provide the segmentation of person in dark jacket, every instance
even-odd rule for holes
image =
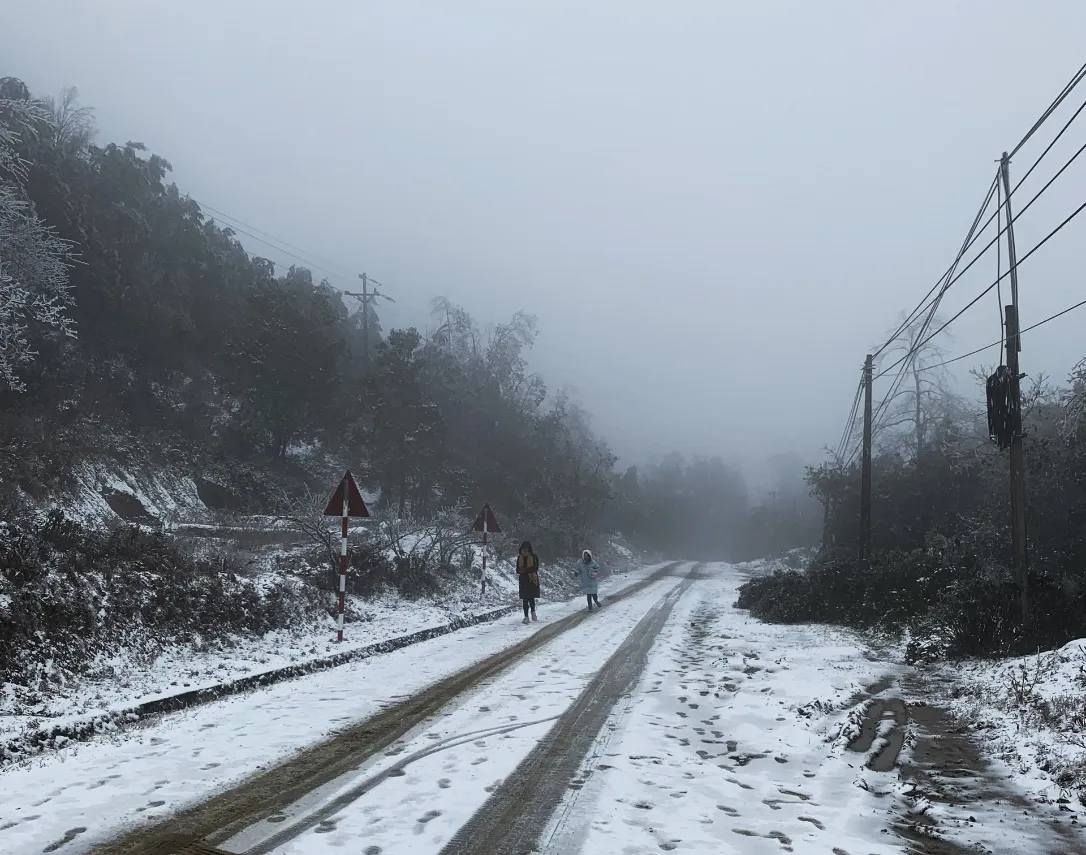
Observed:
[[[529,621],[538,621],[536,613],[536,600],[540,595],[539,561],[529,541],[525,541],[520,546],[517,559],[517,570],[519,585],[519,594],[522,600],[524,616],[523,623],[528,625]]]

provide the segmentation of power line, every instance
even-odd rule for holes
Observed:
[[[1012,151],[1010,155],[1012,157],[1019,151],[1062,103],[1070,93],[1086,75],[1086,63],[1075,74],[1052,103]]]
[[[1013,192],[1017,190],[1028,178],[1037,167],[1043,159],[1063,136],[1070,126],[1086,107],[1086,99],[1080,106],[1039,156],[1016,184]]]
[[[201,208],[210,211],[220,217],[233,222],[226,225],[266,245],[270,246],[306,264],[330,274],[338,276],[350,276],[346,268],[319,256],[278,237],[249,224],[237,218],[198,200],[193,199]],[[280,244],[297,252],[319,259],[331,267],[338,268],[338,273],[333,271],[304,257],[285,250],[275,244]],[[256,235],[262,235],[275,243],[262,239]]]
[[[250,238],[268,246],[283,254],[291,257],[303,263],[309,268],[317,269],[335,277],[340,275],[326,269],[301,256],[284,249],[245,230],[230,223],[225,223],[226,227],[233,231],[243,234]]]
[[[961,272],[947,283],[932,304],[933,309],[936,308],[948,288],[960,279],[992,246],[998,244],[1002,235],[1010,230],[1012,225],[1035,203],[1074,162],[1086,149],[1086,144],[1084,144],[1068,160],[1049,180],[1034,196],[1025,206],[1010,218],[1007,225],[999,230],[996,236]],[[990,291],[992,287],[999,287],[1002,280],[1007,275],[1011,275],[1012,271],[1008,270],[1007,274],[999,274],[995,283],[987,289],[975,300],[968,305],[960,312],[946,324],[944,324],[936,334],[944,329],[953,321],[979,300],[983,296]],[[883,376],[903,361],[900,360],[881,372],[876,379]],[[1018,262],[1022,261],[1042,244],[1039,244]],[[1056,229],[1056,231],[1066,225],[1067,220]],[[927,343],[928,339],[916,346],[919,347]],[[1077,211],[1068,219],[1072,219],[1078,213]],[[907,359],[910,355],[908,352],[903,359]],[[999,208],[997,211],[993,216],[999,215]],[[1053,233],[1051,233],[1045,240],[1051,237]],[[1008,197],[1008,199],[1013,195],[1013,191]],[[932,315],[929,315],[929,324]],[[1086,103],[1084,103],[1083,107],[1086,107]],[[990,217],[988,222],[992,222]],[[1014,266],[1016,271],[1017,265]]]
[[[872,420],[880,424],[896,396],[912,361],[925,346],[989,292],[999,286],[1005,276],[1016,277],[1018,265],[1028,258],[1086,208],[1085,202],[1020,259],[1013,259],[1006,274],[1002,273],[999,243],[1004,232],[1010,232],[1015,221],[1040,198],[1086,148],[1082,146],[1016,215],[1011,216],[1010,200],[1086,107],[1085,101],[1068,120],[1012,189],[1007,188],[1005,204],[1001,194],[996,209],[978,231],[977,227],[999,186],[1003,165],[999,169],[964,242],[951,266],[937,281],[886,342],[881,345],[874,355],[879,356],[911,325],[923,314],[927,315],[912,343],[902,357],[879,373],[875,379],[880,378],[901,366]],[[997,246],[997,280],[932,334],[927,334],[943,298],[950,287],[958,281],[993,247]],[[1066,99],[1074,89],[1086,76],[1086,63],[1075,74],[1009,155],[1003,154],[1004,161],[1017,154]],[[995,237],[955,276],[955,271],[965,255],[987,229],[993,219],[998,219]],[[1003,227],[1001,212],[1004,203],[1008,208],[1008,223]],[[842,441],[846,444],[851,435],[847,428]],[[1078,307],[1076,306],[1048,319],[1044,323]],[[934,368],[973,354],[928,367]],[[846,465],[850,465],[856,454],[855,450]]]
[[[1017,182],[1010,195],[1011,199],[1078,117],[1086,108],[1085,100],[1067,121],[1049,144]],[[924,311],[926,302],[952,272],[948,269],[909,314],[903,323],[875,353],[876,357],[882,353],[910,323]],[[1015,220],[1031,206],[1071,164],[1084,150],[1080,149],[1064,166],[1018,213]],[[961,278],[999,239],[1004,232],[1001,222],[997,224],[997,235],[989,244],[985,246],[959,276],[945,286],[944,291]],[[1001,206],[997,208],[965,247],[966,252],[972,247],[992,222],[999,217]],[[983,206],[981,216],[990,201],[992,190],[997,187],[999,179],[999,170]],[[1072,86],[1061,93],[1061,101],[1074,88]],[[1083,78],[1078,75],[1078,81]]]
[[[878,406],[873,416],[874,429],[881,429],[892,403],[896,398],[907,372],[923,346],[922,342],[948,289],[962,274],[954,277],[955,272],[969,246],[973,243],[977,225],[992,198],[994,192],[998,192],[1000,173],[997,172],[993,184],[989,189],[984,205],[978,213],[961,247],[957,256],[945,275],[947,280],[931,304],[926,317],[914,337],[903,358],[898,363],[901,367],[886,394]],[[895,366],[877,376],[882,376]]]
[[[847,421],[841,439],[838,443],[836,457],[839,461],[842,457],[852,437],[855,427],[856,418],[863,389],[863,378],[861,377]]]
[[[1002,347],[1004,343],[1003,337],[999,340],[969,352],[928,367],[932,369],[952,364],[976,355],[997,346]],[[1049,317],[1022,330],[1019,335],[1026,332],[1033,330],[1047,323],[1086,305],[1086,300],[1083,300]]]
[[[1001,280],[1009,276],[1012,270],[1015,270],[1027,259],[1031,256],[1083,211],[1086,207],[1086,201],[1024,255],[1016,261],[1015,265],[989,286],[937,330],[918,345],[918,349],[929,342],[997,286]],[[880,373],[877,377],[881,377],[888,373],[907,359],[909,353]]]
[[[934,302],[938,302],[948,289],[963,277],[992,247],[997,245],[1000,239],[1021,216],[1025,213],[1086,150],[1086,145],[1084,143],[1033,197],[1028,203],[1015,213],[1007,225],[1003,226],[1001,221],[996,235],[966,266],[944,285]],[[934,287],[925,297],[921,304],[899,328],[877,353],[881,353],[908,325],[919,314],[919,310],[927,308],[924,304],[934,291]],[[985,228],[998,214],[998,208],[985,224]],[[972,245],[979,238],[979,234],[968,244]],[[1086,109],[1086,101],[1082,106]],[[1013,190],[1010,197],[1013,197]],[[953,267],[948,273],[953,271]],[[1021,182],[1015,188],[1019,187]]]
[[[999,179],[999,174],[998,170],[986,194],[984,201],[975,218],[963,246],[959,251],[954,263],[944,273],[921,300],[917,307],[912,310],[894,333],[872,354],[876,358],[882,354],[897,338],[919,315],[926,308],[924,304],[943,284],[952,274],[962,256],[972,245],[976,241],[970,239],[976,231],[977,223],[986,211],[997,188]],[[981,229],[981,234],[991,220]],[[950,285],[945,285],[943,291]]]
[[[256,227],[212,206],[206,204],[190,196],[189,198],[203,209],[211,212],[223,220],[223,226],[250,238],[300,262],[309,268],[320,271],[337,278],[344,277],[353,277],[346,268]],[[411,303],[404,303],[425,316],[429,312]],[[384,284],[370,277],[369,281],[381,288],[387,288]],[[319,259],[334,269],[316,263],[313,258]],[[397,314],[406,319],[410,320],[404,313],[391,311],[392,314]],[[344,289],[339,289],[344,294],[349,293]]]

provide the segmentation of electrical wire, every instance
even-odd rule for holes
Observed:
[[[268,238],[276,243],[295,251],[313,257],[334,268],[338,268],[339,272],[332,275],[339,275],[350,276],[345,267],[321,257],[289,242],[249,224],[235,217],[198,200],[193,199],[201,208],[210,211],[222,218],[232,221],[245,229]],[[319,269],[331,274],[333,271],[307,260],[303,255],[293,255],[284,251],[287,254]],[[261,240],[260,242],[278,249],[275,245]],[[243,232],[257,240],[261,239],[254,235]]]
[[[1001,280],[1010,275],[1011,271],[1015,270],[1076,217],[1086,208],[1086,201],[1024,255],[1016,261],[1015,265],[989,286],[937,330],[917,345],[916,350],[929,342],[997,286]],[[880,372],[876,379],[883,376],[905,361],[910,354],[906,355],[892,365]]]
[[[1080,106],[1017,182],[1011,192],[1011,199],[1078,117],[1086,108],[1086,99]],[[926,302],[950,274],[949,269],[926,294],[901,325],[873,355],[878,356],[924,311]],[[1086,147],[1084,145],[1061,169],[1019,212],[1019,216],[1026,211],[1051,185],[1055,179],[1073,163]],[[949,283],[946,287],[950,287],[967,272],[977,260],[984,255],[1004,232],[1000,221],[996,238],[984,248],[959,276]],[[993,220],[998,218],[1003,205],[999,205],[972,240],[966,245],[966,252],[977,241]],[[998,186],[1000,174],[998,169],[992,185]],[[982,210],[986,209],[992,190],[990,189]]]
[[[354,276],[346,268],[271,234],[190,196],[192,200],[202,209],[211,212],[223,221],[224,226],[248,237],[302,263],[311,269],[317,270],[336,278],[350,278]],[[369,282],[380,288],[388,288],[384,284],[369,276]],[[313,258],[321,259],[327,266],[314,262]],[[386,311],[396,314],[393,310],[386,307]],[[413,307],[425,316],[426,312]],[[340,289],[342,293],[346,293],[346,289]],[[290,247],[289,251],[283,247]],[[392,297],[385,297],[391,301]]]
[[[1004,306],[1002,298],[1001,287],[1002,269],[1002,247],[1001,243],[997,243],[996,251],[997,259],[997,306],[1000,318],[999,323],[999,327],[1002,341],[1004,329],[1004,320],[1003,316]],[[1002,197],[1001,190],[997,191],[999,199],[999,203],[997,207],[997,241],[999,240],[999,236],[1002,232]]]
[[[1063,136],[1070,126],[1086,108],[1086,99],[1083,102],[1030,167],[1017,182],[1014,189],[1015,191],[1025,182],[1040,163],[1049,152]]]
[[[863,392],[863,377],[861,374],[861,378],[858,384],[853,403],[841,438],[837,446],[836,459],[841,461],[851,439],[855,428],[856,418],[859,408],[860,399]]]
[[[912,341],[903,358],[877,377],[883,376],[900,363],[901,367],[886,394],[879,404],[873,416],[873,431],[881,429],[884,425],[885,418],[889,412],[891,403],[896,399],[907,372],[922,348],[922,343],[948,289],[962,275],[954,276],[958,266],[970,246],[974,242],[977,226],[998,187],[1001,175],[998,170],[983,206],[974,221],[954,261],[946,273],[946,282],[930,305],[925,319],[913,337]],[[969,266],[977,260],[978,255]]]
[[[1084,143],[1032,198],[1010,219],[1009,224],[1016,223],[1030,208],[1055,182],[1086,150],[1086,145]],[[942,294],[962,278],[992,247],[997,245],[1002,236],[1009,231],[1011,225],[1003,226],[1000,219],[1000,227],[996,235],[966,266],[944,285],[936,300],[941,300]],[[907,326],[908,322],[902,324],[894,334],[877,353],[881,352],[894,341]],[[918,309],[928,308],[923,304],[935,289],[933,288],[924,299]],[[992,219],[996,217],[1000,207],[987,222],[991,223]],[[918,315],[917,310],[914,310],[914,315]],[[1003,204],[1007,204],[1004,199]],[[1011,194],[1013,198],[1013,189]]]
[[[1049,180],[1022,209],[1009,220],[1007,226],[1000,229],[995,237],[961,272],[946,284],[940,294],[933,303],[933,308],[941,300],[947,289],[962,277],[991,246],[997,244],[1001,236],[1005,233],[1009,233],[1012,224],[1018,220],[1054,183],[1086,149],[1086,144],[1078,149],[1056,174],[1052,176]],[[1006,275],[1010,275],[1011,271],[1009,269],[1007,274],[1000,274],[993,286],[998,288],[1002,280]],[[879,377],[883,376],[899,364],[902,363],[900,359],[899,362],[895,363],[878,375]],[[982,296],[990,291],[991,286],[979,295]],[[965,308],[970,308],[976,301],[976,299]],[[939,331],[946,328],[949,322],[939,329]],[[958,317],[963,313],[960,313],[950,320],[952,321]],[[1058,227],[1057,231],[1067,223],[1065,222]],[[928,342],[924,342],[916,346],[919,347]],[[999,174],[997,171],[997,182],[999,178]],[[1079,212],[1077,212],[1070,217],[1072,218]],[[1035,247],[1030,253],[1039,247]],[[988,222],[992,222],[990,217]],[[1017,263],[1014,268],[1017,269]],[[1052,237],[1051,233],[1048,237]],[[955,263],[960,260],[960,257]],[[1011,194],[1013,197],[1013,190]],[[1024,260],[1023,258],[1018,261]],[[997,215],[999,209],[997,209]],[[1001,325],[1002,327],[1002,318]]]
[[[1030,139],[1060,105],[1086,75],[1086,64],[1084,64],[1075,74],[1052,103],[1011,152],[1009,156],[1013,157]]]
[[[997,346],[1003,347],[1006,339],[1002,336],[1001,339],[967,353],[928,367],[932,369],[943,367],[971,357]],[[1081,307],[1086,305],[1085,299],[1049,317],[1022,330],[1019,335],[1033,330]]]
[[[927,315],[914,341],[903,357],[881,371],[874,379],[880,378],[901,366],[885,397],[881,401],[872,421],[881,423],[882,416],[889,411],[889,405],[895,398],[911,362],[919,351],[994,288],[999,288],[1001,304],[1001,281],[1016,271],[1021,264],[1086,208],[1085,202],[1021,258],[1004,274],[1001,269],[1001,238],[1004,232],[1009,232],[1014,222],[1029,209],[1086,149],[1084,144],[1018,213],[1009,218],[1004,228],[1001,213],[1004,204],[1010,209],[1010,200],[1086,107],[1085,100],[1009,192],[1005,203],[999,189],[1002,166],[998,169],[980,210],[954,262],[909,314],[894,333],[879,347],[874,356],[879,356],[911,325],[926,311]],[[965,275],[994,244],[997,248],[997,280],[936,331],[928,336],[927,332],[948,289]],[[1007,157],[1014,157],[1059,107],[1086,76],[1085,63]],[[997,220],[996,236],[955,276],[955,271],[966,253],[987,229],[993,219]],[[994,193],[1000,193],[996,208],[978,231],[977,224],[983,217]],[[975,354],[971,353],[927,368],[934,368]],[[1077,305],[1048,319],[1044,323],[1078,307]],[[1002,345],[1003,323],[1001,306],[1000,328]],[[850,456],[846,466],[850,465],[859,449]],[[1026,329],[1033,329],[1041,324],[1036,324]],[[846,433],[845,444],[850,434]]]
[[[333,276],[340,276],[341,274],[334,273],[319,265],[315,264],[311,261],[301,256],[284,249],[245,230],[230,223],[223,224],[232,231],[241,233],[252,239],[268,246],[283,254],[295,259],[303,263],[309,268],[318,270]]]
[[[950,285],[943,285],[952,274],[961,257],[971,246],[974,241],[970,241],[970,236],[974,234],[978,221],[982,218],[990,203],[993,195],[996,191],[1000,177],[998,169],[987,192],[981,207],[975,217],[964,244],[955,261],[931,288],[916,307],[909,313],[898,328],[872,355],[876,358],[884,352],[898,337],[901,333],[910,326],[925,308],[926,301],[940,288],[944,289]],[[987,222],[982,230],[987,227]]]

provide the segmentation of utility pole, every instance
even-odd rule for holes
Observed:
[[[1009,378],[1009,408],[1013,433],[1010,449],[1011,520],[1015,575],[1020,589],[1022,626],[1030,626],[1030,606],[1026,528],[1026,503],[1020,380],[1020,326],[1018,314],[1018,300],[1017,263],[1011,206],[1011,192],[1009,178],[1009,155],[1004,151],[1001,161],[1001,167],[1006,209],[1008,259],[1011,287],[1011,304],[1005,307],[1006,355]]]
[[[369,322],[369,304],[378,297],[391,302],[395,302],[392,298],[379,292],[376,285],[372,291],[369,290],[369,280],[367,274],[363,272],[358,276],[362,283],[362,292],[344,292],[345,296],[353,297],[361,301],[362,309],[363,363],[364,374],[368,376],[370,369]]]
[[[865,403],[864,401],[864,417],[861,482],[860,537],[860,561],[865,563],[870,561],[872,542],[872,518],[871,514],[872,496],[872,436],[873,356],[869,354],[865,360],[863,376]]]
[[[368,377],[369,373],[370,350],[369,347],[369,314],[368,307],[369,295],[367,274],[364,272],[358,276],[362,281],[362,291],[363,351],[363,360],[364,372]]]

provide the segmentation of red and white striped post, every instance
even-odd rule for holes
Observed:
[[[479,516],[473,526],[473,530],[481,532],[483,536],[482,578],[481,591],[481,597],[485,597],[487,576],[488,536],[489,532],[500,533],[501,529],[489,505],[485,504]]]
[[[339,588],[337,615],[337,642],[342,642],[344,631],[346,582],[348,555],[348,529],[350,517],[370,517],[369,512],[352,475],[348,469],[324,511],[324,516],[342,516]]]
[[[483,547],[482,554],[482,574],[481,599],[485,597],[486,592],[487,576],[488,537],[488,522],[485,511],[483,517],[483,536],[482,543]]]
[[[339,588],[338,609],[337,642],[343,642],[345,603],[345,596],[348,556],[348,539],[349,511],[348,490],[345,478],[344,483],[342,507],[342,527]]]

